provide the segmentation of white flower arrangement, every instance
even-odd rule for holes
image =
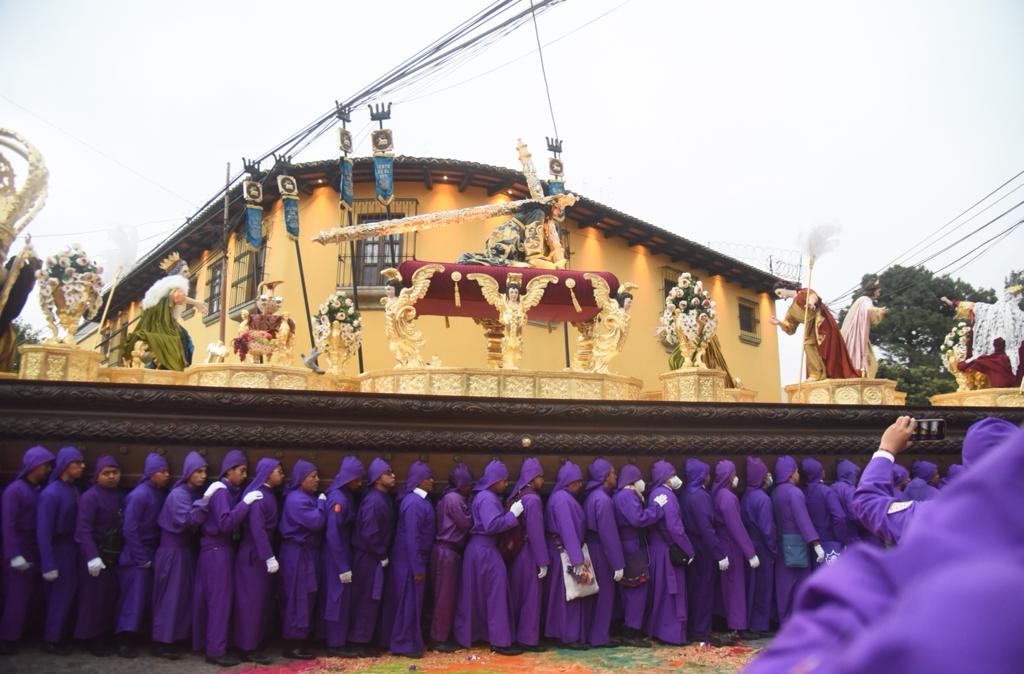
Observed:
[[[684,272],[678,278],[676,286],[670,289],[665,301],[665,307],[659,319],[659,325],[654,335],[671,346],[678,345],[680,333],[698,347],[710,340],[717,328],[717,311],[716,304],[710,297],[709,292],[704,289],[702,281],[696,279],[689,273]]]
[[[56,319],[56,324],[62,324],[62,313],[68,315],[69,319],[78,322],[74,315],[81,309],[83,317],[88,320],[94,318],[101,308],[100,295],[103,285],[103,268],[86,255],[79,244],[73,244],[58,254],[48,257],[36,274],[40,304],[45,314]],[[77,325],[62,325],[73,337],[73,331]]]
[[[327,341],[333,323],[337,322],[343,339],[348,342],[353,340],[356,345],[361,344],[362,326],[360,312],[356,311],[354,302],[344,290],[337,290],[320,305],[313,321],[314,340],[319,351],[327,351]]]
[[[966,321],[959,321],[950,331],[945,337],[941,348],[942,354],[946,359],[951,351],[957,361],[961,361],[966,359],[968,346],[972,332],[971,326]]]

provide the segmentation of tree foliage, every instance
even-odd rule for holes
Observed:
[[[36,344],[41,342],[45,336],[45,332],[32,326],[32,325],[21,319],[15,319],[11,324],[16,335],[15,349],[15,353],[12,366],[12,370],[16,372],[19,368],[20,356],[17,352],[17,347],[26,344]]]
[[[879,377],[897,380],[897,389],[908,392],[907,403],[913,405],[928,405],[930,396],[956,390],[956,382],[940,360],[940,348],[944,338],[955,322],[952,310],[939,300],[942,295],[954,300],[994,302],[997,294],[991,289],[977,289],[962,279],[940,276],[920,267],[895,266],[878,275],[882,290],[875,306],[888,307],[889,312],[880,324],[872,328],[871,339],[879,359]],[[864,283],[875,275],[867,274],[863,278]],[[840,323],[848,307],[840,313]]]

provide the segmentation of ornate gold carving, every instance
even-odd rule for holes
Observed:
[[[1024,407],[1024,395],[1018,388],[990,388],[957,392],[932,396],[929,400],[933,406],[972,407]]]
[[[0,259],[6,259],[12,243],[25,229],[45,204],[48,186],[48,172],[41,153],[21,135],[14,131],[6,128],[0,128],[0,147],[8,148],[27,162],[27,173],[20,189],[16,186],[14,171],[6,157],[0,154]]]
[[[905,403],[905,395],[895,390],[896,381],[884,379],[850,378],[846,379],[825,379],[788,385],[785,389],[790,403],[857,405],[900,405]]]
[[[523,347],[523,330],[527,321],[528,312],[540,302],[548,285],[558,283],[558,277],[550,274],[543,274],[533,277],[520,297],[520,286],[507,283],[506,295],[502,295],[499,291],[498,281],[489,275],[481,273],[467,274],[467,279],[477,282],[486,301],[498,311],[498,320],[505,331],[501,344],[501,368],[506,369],[517,369]]]
[[[414,305],[428,292],[433,275],[444,271],[444,266],[440,264],[429,264],[421,267],[412,275],[411,287],[402,289],[396,296],[394,287],[389,285],[385,288],[387,295],[380,300],[385,308],[385,333],[389,348],[397,362],[396,368],[422,368],[425,364],[419,351],[425,342],[421,331],[416,327],[415,320],[417,316]],[[389,268],[381,272],[386,279],[401,281],[401,276],[397,269]]]
[[[576,322],[572,323],[573,327],[578,331],[577,344],[577,348],[573,358],[571,369],[578,372],[589,372],[594,371],[593,351],[595,344],[595,330],[597,319],[584,322]]]
[[[591,282],[596,303],[602,310],[592,321],[603,328],[594,335],[593,354],[590,371],[601,373],[609,373],[609,362],[623,350],[629,333],[630,319],[629,309],[632,302],[632,297],[625,297],[623,306],[619,304],[618,298],[611,296],[610,288],[604,278],[599,275],[587,272],[583,277]],[[618,293],[632,293],[639,287],[635,284],[626,282],[620,286]]]

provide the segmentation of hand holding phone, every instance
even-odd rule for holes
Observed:
[[[888,452],[893,455],[897,455],[909,447],[916,423],[912,417],[908,416],[901,416],[884,431],[878,448]]]
[[[915,421],[912,438],[913,441],[934,441],[943,440],[945,436],[945,419],[919,419]]]

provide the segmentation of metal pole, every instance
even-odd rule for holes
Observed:
[[[227,293],[228,279],[227,274],[229,253],[228,249],[229,231],[229,204],[230,182],[230,161],[226,166],[226,179],[224,195],[223,222],[223,230],[222,234],[224,255],[223,270],[221,276],[221,290],[219,332],[219,339],[222,345],[226,337],[227,315]]]
[[[300,276],[300,283],[302,290],[308,329],[311,346],[311,350],[315,348],[315,342],[313,334],[311,315],[306,284],[305,282],[304,271],[299,242],[297,238],[293,240],[294,244]]]
[[[355,241],[349,240],[350,266],[352,281],[353,302],[356,311],[360,313],[358,295],[358,282],[356,268],[356,248]],[[364,366],[362,344],[361,341],[357,352],[359,372],[361,375],[364,371]],[[351,209],[348,209],[348,224],[350,227],[353,223],[353,219]]]

